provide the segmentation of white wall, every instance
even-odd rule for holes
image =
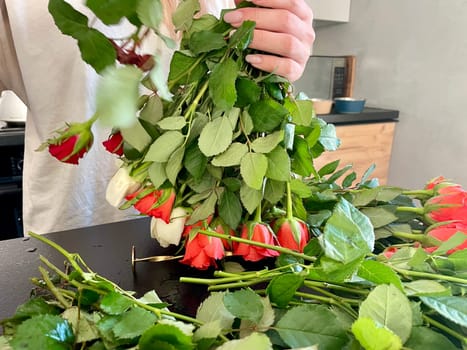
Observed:
[[[419,188],[432,177],[443,175],[467,187],[467,0],[352,0],[350,23],[317,28],[317,37],[314,48],[314,55],[357,55],[356,83],[353,96],[367,98],[367,106],[396,109],[400,111],[400,121],[397,125],[389,176],[389,184],[406,187]]]

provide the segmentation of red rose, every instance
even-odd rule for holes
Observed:
[[[467,222],[467,192],[459,190],[453,190],[452,192],[439,195],[431,198],[425,203],[425,207],[428,217],[437,222],[456,220]]]
[[[435,178],[426,184],[425,189],[432,190],[434,190],[436,194],[446,194],[454,192],[459,192],[463,191],[461,185],[449,182],[442,176],[438,176],[440,177]]]
[[[220,238],[213,237],[209,237],[200,233],[196,233],[188,238],[186,242],[185,253],[184,257],[180,262],[198,269],[206,269],[210,266],[216,266],[216,260],[222,259],[225,254],[223,244]]]
[[[123,139],[122,135],[120,131],[111,134],[107,140],[103,142],[102,143],[106,150],[111,153],[120,156],[124,155],[123,154]]]
[[[125,197],[127,200],[133,202],[134,207],[143,214],[164,220],[167,224],[169,222],[176,195],[173,189],[166,189],[158,190],[145,188]]]
[[[390,259],[398,250],[398,248],[396,247],[389,247],[384,250],[383,255],[388,259]]]
[[[275,245],[275,239],[274,234],[268,224],[252,222],[243,226],[241,234],[241,238],[242,238],[271,245]],[[234,255],[239,255],[248,261],[258,261],[267,257],[276,257],[280,254],[276,251],[244,243],[236,243],[234,246]]]
[[[189,235],[191,233],[195,233],[194,230],[200,230],[198,229],[207,230],[209,225],[210,224],[213,217],[211,214],[207,219],[203,220],[201,220],[193,224],[189,225],[185,225],[185,227],[182,236],[185,237]]]
[[[307,225],[302,221],[298,219],[295,218],[291,219],[284,219],[280,220],[274,225],[277,239],[282,247],[285,247],[297,251],[302,252],[309,240],[309,233]]]
[[[463,232],[466,236],[466,238],[463,243],[452,249],[448,251],[448,255],[456,251],[465,249],[467,248],[467,223],[457,222],[459,223],[450,223],[443,225],[438,226],[428,231],[427,235],[432,237],[442,242],[449,240],[452,236],[458,232]],[[439,247],[429,247],[424,249],[430,253],[434,251]]]
[[[89,131],[83,131],[80,133],[68,135],[66,130],[63,135],[55,140],[49,141],[49,153],[57,159],[62,162],[73,164],[78,164],[80,158],[82,158],[92,145],[93,141],[93,134]]]

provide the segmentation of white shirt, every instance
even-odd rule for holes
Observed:
[[[98,77],[94,70],[82,61],[76,41],[72,38],[60,33],[47,9],[48,0],[0,0],[0,7],[5,3],[18,64],[25,90],[16,93],[24,98],[29,108],[25,133],[25,146],[23,180],[23,220],[25,232],[46,233],[125,220],[137,217],[137,213],[132,210],[121,211],[109,205],[105,199],[105,191],[108,182],[117,169],[116,157],[106,151],[101,142],[107,139],[110,131],[99,125],[94,126],[94,145],[78,166],[59,162],[46,151],[36,152],[36,148],[51,135],[52,131],[63,127],[66,122],[77,122],[87,120],[94,112],[95,87]],[[218,16],[221,9],[233,7],[233,1],[225,0],[207,0],[202,8]],[[84,0],[69,0],[78,11],[89,13],[82,5]],[[0,88],[6,84],[0,68]],[[21,83],[11,87],[7,86],[2,88],[21,90]],[[119,31],[125,31],[125,26],[118,26],[113,34],[118,35]],[[164,49],[163,53],[169,56],[164,61],[168,61],[171,53]]]

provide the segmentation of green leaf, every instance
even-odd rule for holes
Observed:
[[[202,177],[206,170],[207,162],[208,164],[208,159],[201,151],[196,143],[194,143],[185,151],[185,158],[183,162],[185,167],[188,171],[193,177],[194,179],[198,180]]]
[[[222,110],[227,111],[233,107],[237,98],[235,84],[238,73],[238,67],[234,59],[228,58],[214,67],[209,77],[209,93],[216,107]]]
[[[76,335],[76,343],[83,343],[94,340],[99,339],[100,335],[97,328],[92,321],[92,316],[84,311],[85,310],[81,310],[76,306],[67,309],[62,313],[61,317],[69,321]]]
[[[360,277],[376,284],[392,284],[398,288],[399,290],[404,291],[401,281],[398,275],[389,267],[384,264],[377,261],[369,260],[364,260],[360,266],[357,274]]]
[[[262,99],[257,102],[253,103],[249,108],[248,112],[252,119],[254,127],[254,131],[261,132],[271,132],[283,122],[288,114],[288,110],[283,106],[279,103],[272,99]]]
[[[228,147],[226,151],[218,155],[211,161],[212,165],[219,167],[226,167],[235,166],[240,164],[241,160],[246,153],[248,153],[248,146],[242,143],[234,142]]]
[[[70,4],[63,0],[49,0],[48,7],[48,11],[52,16],[54,20],[55,24],[60,30],[63,34],[71,36],[80,31],[88,29],[88,18],[84,15],[73,8]]]
[[[447,241],[442,242],[442,244],[431,254],[434,255],[442,255],[447,253],[448,251],[461,245],[467,240],[467,234],[463,232],[456,232],[455,234],[450,237]]]
[[[168,117],[164,118],[157,123],[157,126],[164,130],[181,130],[186,124],[185,118],[181,116],[179,117]]]
[[[139,152],[143,152],[147,146],[151,143],[152,139],[138,120],[131,126],[126,128],[120,128],[122,136],[125,142],[126,142]]]
[[[334,208],[333,213],[326,223],[324,229],[324,234],[319,237],[320,243],[324,251],[326,256],[335,260],[345,263],[350,262],[372,252],[375,240],[373,228],[369,219],[364,215],[350,203],[343,198],[341,198]]]
[[[235,105],[239,107],[245,107],[259,100],[261,95],[261,89],[259,85],[251,79],[244,77],[238,77],[236,83],[237,99]]]
[[[331,174],[335,172],[340,162],[340,160],[335,160],[325,165],[320,169],[319,169],[318,173],[321,177]]]
[[[290,309],[277,323],[275,328],[284,342],[291,348],[295,348],[306,347],[315,344],[319,344],[319,349],[326,350],[343,349],[349,340],[347,336],[346,331],[336,318],[334,314],[326,307],[322,305],[304,305]]]
[[[175,186],[176,184],[177,177],[179,173],[183,166],[182,162],[184,157],[185,149],[184,147],[180,147],[173,152],[168,161],[166,167],[166,174],[169,181]]]
[[[56,315],[37,315],[25,321],[17,328],[15,336],[10,342],[10,346],[14,349],[29,349],[33,350],[37,349],[60,350],[69,350],[73,345],[75,339],[72,328],[68,321]]]
[[[443,285],[438,282],[431,280],[416,280],[404,283],[404,290],[407,296],[446,296],[450,295],[450,290]]]
[[[100,306],[101,309],[108,314],[113,315],[118,315],[128,310],[133,304],[133,302],[119,293],[115,292],[110,292],[101,299]]]
[[[384,327],[378,326],[373,319],[365,317],[360,317],[352,324],[352,332],[365,350],[398,350],[402,349],[402,343],[400,338],[390,330]]]
[[[117,322],[113,328],[113,332],[117,338],[122,339],[131,339],[141,335],[148,329],[156,322],[157,318],[154,314],[146,310],[139,307],[135,307],[121,315],[121,319]]]
[[[219,204],[218,208],[220,217],[224,220],[225,223],[235,230],[239,224],[241,220],[242,216],[242,206],[240,201],[237,195],[231,191],[225,190],[222,195]]]
[[[198,308],[196,315],[196,319],[197,319],[204,323],[209,323],[217,321],[219,322],[222,329],[227,329],[231,328],[234,320],[235,316],[228,311],[224,305],[224,297],[228,292],[212,292],[201,304]]]
[[[456,271],[467,271],[467,248],[463,250],[457,251],[448,256],[447,260],[454,264],[454,266]]]
[[[165,170],[166,168],[166,163],[161,163],[153,162],[149,168],[148,169],[148,174],[150,178],[151,182],[154,186],[155,188],[159,188],[167,179],[167,175]]]
[[[219,347],[216,348],[216,350],[243,350],[247,349],[262,350],[272,350],[273,348],[270,340],[268,336],[264,334],[260,333],[252,333],[252,334],[244,338],[236,340],[232,340],[223,344]]]
[[[335,126],[331,124],[328,124],[321,129],[321,133],[319,139],[319,141],[327,151],[334,151],[338,149],[340,145],[340,141],[337,137]]]
[[[416,350],[452,350],[459,349],[454,344],[450,342],[448,338],[437,332],[427,327],[414,327],[410,337],[404,345],[405,348]]]
[[[124,17],[129,17],[135,13],[136,9],[136,2],[133,0],[109,0],[105,1],[97,0],[86,0],[86,6],[93,11],[96,16],[106,25],[118,24],[120,20]]]
[[[60,309],[56,306],[52,304],[47,303],[44,299],[39,297],[34,298],[30,299],[25,303],[17,307],[16,311],[13,318],[27,318],[38,315],[45,314],[50,314],[55,315],[60,313]]]
[[[304,280],[303,276],[297,274],[289,273],[285,273],[287,274],[282,274],[273,278],[269,284],[266,291],[272,303],[275,303],[278,307],[283,308],[287,307],[289,302],[293,299],[296,292],[298,288],[302,286]]]
[[[268,179],[265,186],[264,191],[264,198],[272,204],[276,204],[278,202],[284,197],[285,193],[285,182]]]
[[[193,15],[199,11],[200,11],[200,5],[198,0],[186,0],[181,2],[172,16],[172,20],[177,30],[186,30],[190,27],[193,20]]]
[[[260,296],[250,289],[242,289],[237,291],[228,293],[224,295],[224,304],[227,310],[233,315],[238,318],[243,319],[250,320],[256,323],[259,323],[263,315],[264,307]]]
[[[126,66],[118,68],[114,67],[109,67],[104,73],[99,83],[96,94],[96,113],[103,124],[117,128],[128,128],[135,124],[139,94],[138,89],[139,83],[141,79],[142,73],[138,68],[131,66]]]
[[[175,84],[176,81],[179,84],[188,84],[193,82],[197,82],[203,78],[207,72],[208,68],[204,63],[198,63],[199,59],[196,57],[191,57],[180,52],[176,51],[173,56],[170,66],[170,72],[168,78],[170,84]]]
[[[309,278],[323,281],[328,282],[332,282],[341,283],[346,281],[354,275],[360,265],[362,260],[358,259],[355,260],[350,263],[345,264],[326,257],[327,256],[322,256],[319,260],[319,264],[314,267],[311,271],[310,269]]]
[[[294,100],[286,99],[284,105],[289,111],[292,118],[292,122],[297,125],[309,126],[314,116],[313,104],[311,100]]]
[[[261,190],[257,190],[252,188],[245,183],[242,183],[242,185],[240,189],[240,198],[243,205],[250,215],[251,214],[256,210],[256,209],[260,203],[262,198],[262,192]]]
[[[369,218],[374,228],[379,228],[387,225],[398,220],[398,217],[383,207],[371,207],[367,208],[362,208],[360,211]]]
[[[94,68],[97,73],[103,73],[104,69],[110,66],[113,66],[117,57],[115,49],[107,38],[100,32],[94,29],[90,28],[79,32],[73,36],[78,40],[78,45],[83,60]]]
[[[136,10],[139,20],[146,26],[153,29],[157,32],[160,26],[161,22],[163,18],[163,8],[162,4],[160,0],[138,0],[137,3],[137,10]]]
[[[192,34],[190,38],[189,45],[191,51],[196,55],[207,52],[219,49],[226,46],[227,44],[222,33],[218,33],[206,30],[207,31],[199,31]]]
[[[154,94],[154,95],[150,97],[143,107],[140,112],[140,118],[154,125],[163,118],[163,105],[161,100],[158,95]]]
[[[296,194],[297,195],[301,198],[307,198],[311,196],[312,194],[312,189],[301,180],[299,179],[291,179],[290,184],[292,193]]]
[[[377,325],[385,326],[394,333],[399,336],[403,343],[409,338],[412,326],[412,310],[408,299],[399,289],[390,283],[389,285],[379,285],[373,290],[361,304],[359,312],[359,318],[368,317],[375,321]]]
[[[241,26],[237,28],[229,40],[229,47],[234,47],[241,51],[246,50],[250,44],[253,38],[253,33],[255,26],[255,22],[246,20],[242,22]]]
[[[268,159],[265,155],[249,152],[242,159],[240,165],[240,171],[243,178],[246,184],[250,187],[257,190],[262,190],[264,175],[265,177],[268,165]]]
[[[144,161],[152,161],[156,162],[163,163],[168,161],[171,154],[182,145],[185,139],[184,135],[177,131],[168,131],[163,134],[157,139],[153,142],[148,151],[145,157]]]
[[[159,55],[155,55],[153,58],[155,62],[154,66],[149,74],[151,81],[154,85],[157,90],[157,94],[163,99],[167,101],[172,101],[172,95],[169,89],[168,84],[166,78],[166,73],[164,69],[164,65]]]
[[[438,312],[441,315],[449,320],[462,326],[467,328],[467,300],[465,297],[451,296],[444,297],[420,297],[420,299],[424,304]]]
[[[263,137],[260,137],[256,139],[251,143],[251,147],[254,152],[259,153],[268,153],[275,149],[283,139],[284,137],[284,131],[280,130],[267,135]]]
[[[266,177],[278,181],[284,181],[286,182],[290,180],[291,169],[290,160],[287,151],[283,148],[279,146],[267,155],[268,166],[266,173]]]
[[[232,142],[233,132],[231,123],[227,117],[219,117],[208,123],[203,129],[200,135],[198,143],[200,149],[206,157],[217,155],[223,152],[230,146]]]
[[[292,170],[299,175],[307,177],[314,171],[313,163],[313,159],[310,152],[307,142],[303,138],[299,137],[295,137],[294,142],[294,153],[292,159]]]
[[[144,332],[138,343],[138,349],[141,350],[167,349],[188,350],[195,349],[191,337],[183,333],[180,329],[175,326],[166,324],[156,324]]]
[[[203,220],[207,219],[210,215],[214,213],[216,204],[217,202],[217,195],[213,191],[206,200],[199,206],[195,209],[186,223],[187,225],[191,225],[201,220]]]

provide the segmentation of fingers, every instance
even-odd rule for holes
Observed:
[[[248,62],[257,68],[283,76],[293,82],[301,77],[310,54],[315,35],[313,28],[313,13],[304,0],[249,0],[260,7],[250,7],[238,9],[227,13],[223,19],[238,28],[244,20],[250,20],[256,22],[254,34],[250,47],[261,51],[265,54],[247,55]],[[237,5],[242,0],[236,0]]]

